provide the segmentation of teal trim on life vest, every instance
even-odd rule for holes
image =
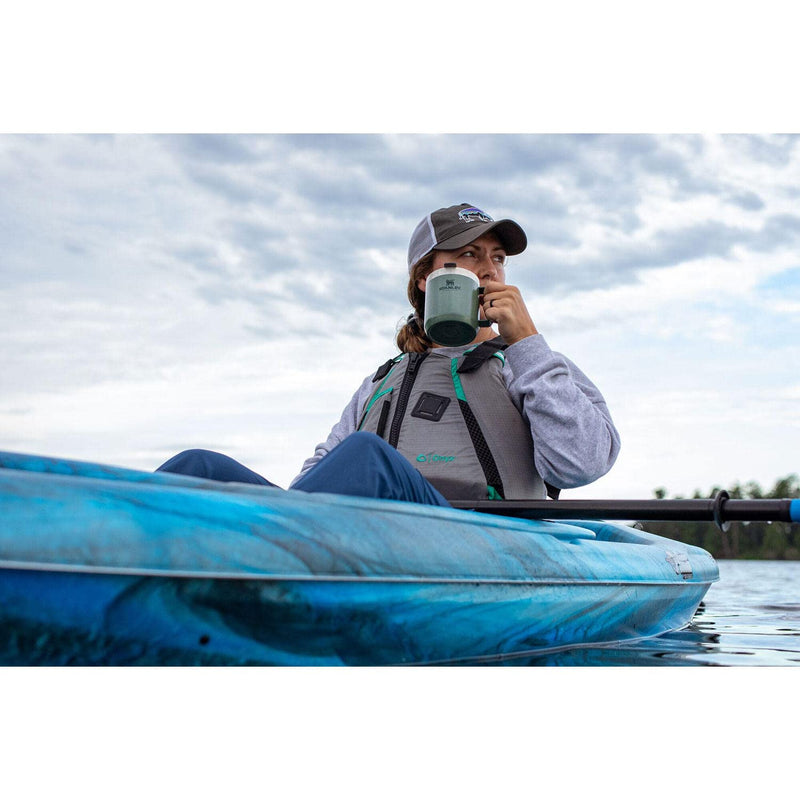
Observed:
[[[394,387],[390,387],[390,388],[382,392],[378,391],[373,397],[368,404],[362,416],[362,420],[360,424],[358,429],[360,430],[366,420],[368,414],[370,410],[377,400],[386,395],[391,394]]]
[[[492,500],[504,500],[503,496],[496,490],[494,486],[489,485],[487,488],[487,495],[488,495],[487,499]]]
[[[460,378],[457,371],[459,363],[459,359],[454,357],[451,361],[451,374],[457,399],[466,402],[467,400]]]
[[[393,366],[386,375],[362,413],[361,422],[359,423],[358,430],[360,431],[365,422],[369,412],[372,407],[379,398],[387,394],[390,394],[394,387],[390,387],[387,391],[381,391],[394,370]],[[406,354],[404,353],[394,359],[395,364],[399,363],[404,358]]]
[[[458,373],[459,361],[458,357],[451,359],[451,373],[453,377],[453,381],[457,398],[465,402],[468,402],[464,392],[460,377]],[[505,365],[505,359],[503,354],[499,350],[491,355],[498,358],[499,358],[502,364]],[[463,357],[465,357],[474,350],[476,349],[477,345],[464,352]]]

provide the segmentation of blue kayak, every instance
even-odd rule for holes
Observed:
[[[400,502],[298,492],[11,453],[0,453],[0,665],[382,665],[473,663],[589,645],[610,645],[652,637],[687,626],[719,570],[707,551],[615,523],[536,521]]]

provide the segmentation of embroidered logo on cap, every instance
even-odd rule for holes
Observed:
[[[492,222],[494,221],[489,215],[477,208],[469,208],[459,211],[458,217],[460,221],[465,223],[484,222]]]

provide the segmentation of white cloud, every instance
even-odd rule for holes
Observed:
[[[396,324],[406,313],[406,239],[421,216],[439,205],[466,200],[519,220],[530,236],[529,250],[514,259],[508,280],[521,286],[535,320],[552,346],[571,357],[602,388],[623,436],[622,455],[611,475],[571,496],[647,495],[659,484],[680,493],[752,478],[765,484],[791,471],[799,443],[794,370],[800,338],[797,296],[771,282],[798,265],[792,187],[797,185],[800,147],[724,137],[210,137],[0,137],[0,447],[151,468],[176,450],[197,445],[222,449],[284,486],[326,433],[363,377],[391,355]]]

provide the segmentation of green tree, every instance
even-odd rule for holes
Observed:
[[[706,549],[716,558],[777,559],[800,560],[800,525],[794,523],[734,522],[724,534],[714,523],[696,522],[647,522],[642,526],[653,533]],[[732,499],[800,499],[800,480],[795,473],[776,480],[774,487],[765,493],[756,481],[750,481],[744,484],[737,482],[726,490]],[[707,495],[697,489],[693,494],[693,499],[712,498],[722,489],[715,485]],[[666,487],[659,487],[653,491],[655,499],[666,499],[668,494]],[[675,495],[672,499],[681,499],[681,495]]]

